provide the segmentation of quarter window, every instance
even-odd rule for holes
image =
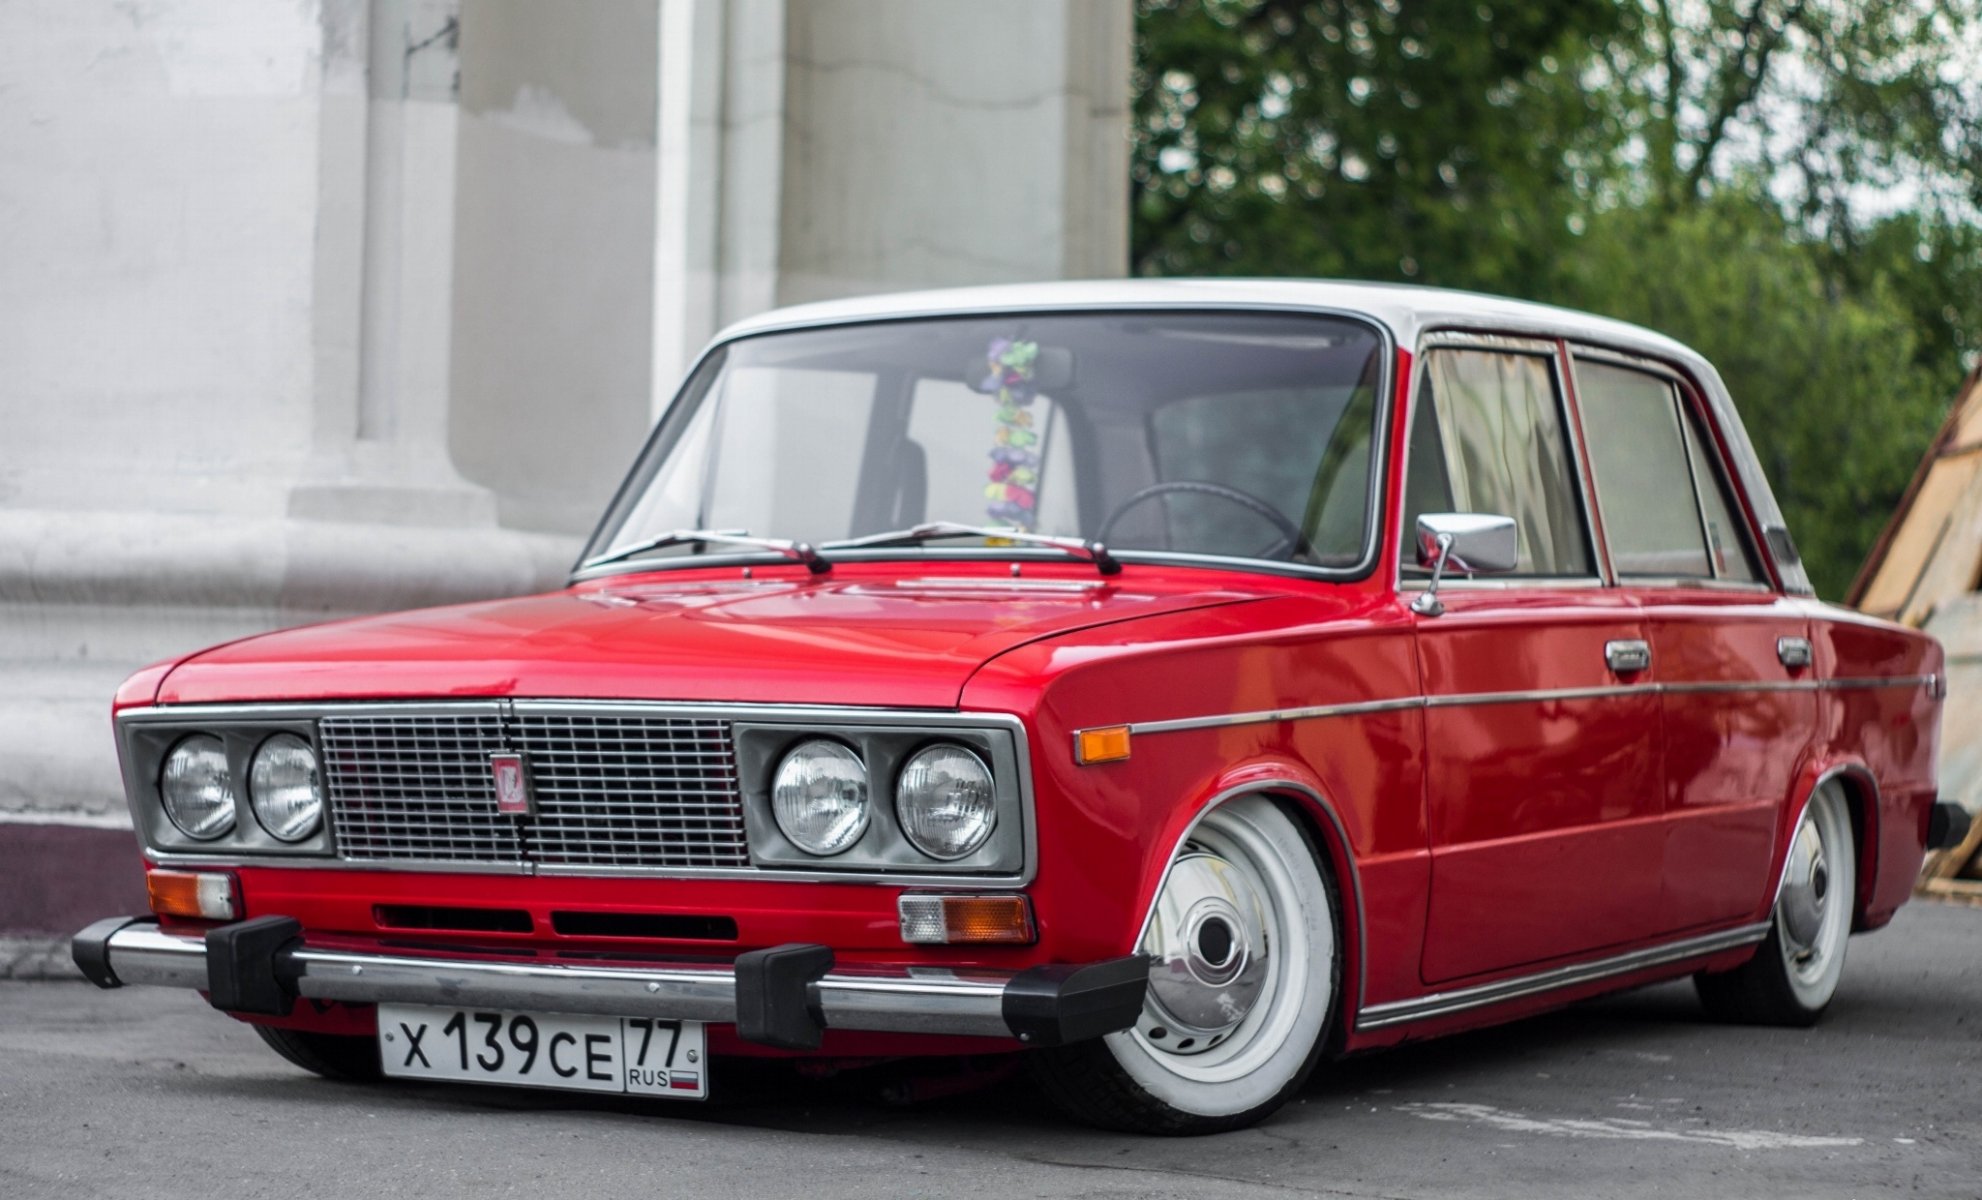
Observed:
[[[1709,549],[1717,577],[1746,582],[1765,582],[1753,549],[1746,535],[1726,477],[1701,434],[1697,421],[1689,419],[1684,422],[1689,457],[1700,492]]]
[[[1519,535],[1518,574],[1578,578],[1595,574],[1551,358],[1536,354],[1481,350],[1439,349],[1429,353],[1410,435],[1403,566],[1415,569],[1414,527],[1418,516],[1442,511],[1499,514],[1514,519]]]
[[[1586,359],[1577,363],[1578,392],[1595,485],[1614,568],[1620,576],[1663,578],[1725,578],[1753,581],[1757,576],[1733,516],[1732,501],[1691,419],[1684,413],[1677,387],[1664,376]]]

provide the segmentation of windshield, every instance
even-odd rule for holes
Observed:
[[[677,529],[805,541],[831,553],[833,544],[936,522],[1101,541],[1122,558],[1191,556],[1262,559],[1344,570],[1367,562],[1373,537],[1372,480],[1382,346],[1374,328],[1355,320],[1302,314],[1139,312],[1094,314],[1029,314],[881,322],[759,335],[728,344],[706,357],[666,416],[586,552],[586,561],[623,553]],[[951,537],[841,550],[837,556],[1041,552],[1001,539]],[[638,564],[698,554],[737,553],[736,546],[689,538],[629,555]]]

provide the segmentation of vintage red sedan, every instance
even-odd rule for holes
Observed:
[[[1966,822],[1935,796],[1942,651],[1925,635],[1817,602],[1723,383],[1704,359],[1654,332],[1549,307],[1435,290],[1301,282],[1133,282],[1027,286],[863,299],[773,312],[725,332],[694,366],[561,592],[335,623],[255,637],[144,669],[115,700],[123,766],[155,914],[100,922],[75,938],[75,959],[95,982],[197,988],[298,1065],[329,1076],[400,1076],[701,1098],[739,1054],[847,1059],[1012,1052],[1069,1113],[1104,1126],[1175,1134],[1234,1129],[1275,1111],[1325,1058],[1518,1017],[1603,992],[1691,974],[1709,1011],[1736,1020],[1808,1024],[1831,1002],[1852,932],[1879,928],[1907,898],[1924,853]]]

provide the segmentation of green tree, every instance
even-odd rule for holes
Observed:
[[[1437,283],[1559,302],[1642,322],[1698,347],[1718,364],[1746,418],[1821,593],[1839,595],[1900,494],[1964,367],[1982,347],[1982,51],[1974,0],[1559,0],[1514,8],[1448,0],[1139,0],[1136,123],[1132,163],[1133,263],[1138,273],[1310,275]]]
[[[1949,396],[1945,375],[1921,361],[1922,335],[1913,310],[1883,275],[1856,291],[1843,291],[1826,275],[1822,249],[1797,239],[1797,232],[1776,208],[1728,191],[1671,216],[1648,209],[1617,209],[1592,221],[1561,297],[1653,328],[1674,332],[1713,362],[1734,396],[1820,595],[1841,596],[1941,418]]]
[[[1519,290],[1543,274],[1568,237],[1590,153],[1611,142],[1606,107],[1575,82],[1590,40],[1616,31],[1619,11],[1604,0],[1552,0],[1500,10],[1469,0],[1144,0],[1139,4],[1137,93],[1132,168],[1134,270],[1144,274],[1308,274],[1382,278]]]

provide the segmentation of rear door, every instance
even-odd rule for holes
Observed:
[[[1513,517],[1520,532],[1520,566],[1513,575],[1445,586],[1443,615],[1415,617],[1426,710],[1427,799],[1432,877],[1422,971],[1430,984],[1547,961],[1647,936],[1656,926],[1662,870],[1659,701],[1644,672],[1612,668],[1620,650],[1642,649],[1648,636],[1635,605],[1603,584],[1564,405],[1559,344],[1494,338],[1427,348],[1407,448],[1405,530],[1427,512],[1481,512]],[[1423,577],[1406,557],[1400,573],[1406,596]]]
[[[1642,607],[1649,627],[1653,667],[1662,685],[1666,844],[1658,910],[1663,931],[1674,931],[1749,917],[1763,907],[1778,820],[1816,718],[1808,623],[1768,582],[1715,440],[1685,382],[1655,365],[1581,349],[1575,355],[1575,389],[1611,562],[1621,590]]]

